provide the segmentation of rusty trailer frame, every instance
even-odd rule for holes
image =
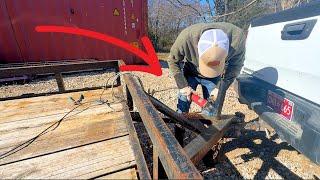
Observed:
[[[158,112],[152,104],[149,98],[145,93],[140,85],[132,76],[128,75],[124,75],[124,79],[126,84],[133,99],[139,112],[143,122],[154,146],[153,157],[154,162],[153,163],[153,178],[158,180],[158,164],[157,162],[159,157],[168,178],[173,179],[202,179],[202,176],[192,162],[187,154],[180,145],[168,127],[160,116]]]
[[[103,88],[102,86],[78,89],[66,90],[63,79],[63,73],[84,71],[100,69],[107,68],[112,69],[116,72],[120,71],[119,70],[118,60],[107,60],[103,61],[93,60],[68,60],[70,61],[49,62],[51,61],[44,62],[22,63],[0,64],[0,78],[3,78],[19,76],[30,76],[42,74],[54,74],[57,84],[59,92],[44,93],[38,94],[25,94],[21,96],[4,98],[0,98],[0,101],[10,100],[15,99],[32,97],[43,96],[52,94],[56,94],[73,92],[89,90],[93,90]],[[119,77],[114,86],[118,86],[121,84]]]
[[[125,87],[127,99],[126,104],[129,110],[133,110],[133,104],[137,109],[153,145],[153,179],[157,179],[165,177],[172,179],[202,179],[202,176],[195,166],[223,136],[233,122],[239,122],[239,117],[233,116],[222,116],[222,120],[210,120],[211,124],[208,125],[205,118],[198,114],[192,114],[182,115],[178,114],[161,102],[148,94],[144,90],[137,80],[131,74],[124,74],[123,77],[125,83]],[[89,61],[73,62],[37,64],[17,65],[12,66],[0,67],[0,78],[10,75],[15,75],[50,74],[55,74],[59,91],[50,94],[81,91],[85,89],[68,90],[67,92],[64,88],[61,73],[65,72],[104,68],[113,68],[117,73],[119,70],[119,65],[123,63],[122,61]],[[127,115],[126,119],[130,137],[130,142],[134,151],[138,174],[141,179],[150,179],[151,177],[140,143],[138,136],[133,123],[132,117]],[[199,135],[184,147],[179,142],[158,112],[160,112],[170,118],[173,122],[191,130]],[[13,97],[2,100],[14,99],[47,95],[49,94],[28,95],[19,97]],[[117,79],[117,86],[121,85],[120,79]],[[101,87],[95,87],[91,89],[103,88]]]
[[[152,142],[153,146],[153,179],[163,178],[160,166],[163,167],[166,175],[169,179],[201,179],[203,178],[195,166],[224,135],[229,128],[231,124],[238,123],[242,123],[243,117],[236,116],[232,115],[228,116],[224,115],[218,118],[207,119],[200,114],[190,114],[182,115],[177,113],[155,98],[147,94],[140,85],[138,80],[130,75],[124,75],[124,78],[126,85],[128,101],[127,102],[129,106],[133,106],[132,99],[135,104]],[[169,117],[174,122],[181,125],[181,126],[192,130],[198,134],[191,142],[184,147],[182,147],[165,122],[159,114],[160,112]]]

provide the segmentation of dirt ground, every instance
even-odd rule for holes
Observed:
[[[282,178],[287,179],[320,179],[320,167],[309,160],[289,145],[278,138],[276,134],[272,133],[270,138],[266,138],[264,129],[256,126],[245,127],[240,138],[229,136],[225,138],[225,142],[222,147],[218,163],[209,165],[201,162],[197,167],[205,178],[224,177],[251,179],[278,179]],[[170,74],[166,62],[162,61],[163,76],[159,77],[144,73],[134,73],[141,78],[146,90],[154,91],[154,96],[173,109],[176,110],[177,90],[175,82],[173,78]],[[27,93],[40,93],[53,91],[57,91],[55,80],[51,77],[39,78],[28,83],[22,84],[5,84],[0,85],[0,98],[4,97],[21,95]],[[65,75],[65,81],[67,89],[78,88],[89,86],[101,86],[105,84],[107,78],[111,76],[111,73],[105,72],[92,72],[90,73],[82,73],[81,76],[77,75]],[[246,122],[257,120],[257,115],[245,105],[241,105],[238,101],[234,90],[231,87],[228,91],[222,114],[233,114],[236,112],[240,112],[244,113]],[[142,123],[136,123],[136,127],[143,145],[144,151],[148,152],[152,146],[148,141],[147,134],[144,130]],[[197,111],[201,110],[197,106],[193,104],[190,111]],[[166,60],[167,54],[159,54],[159,59]],[[196,90],[201,92],[200,87]]]

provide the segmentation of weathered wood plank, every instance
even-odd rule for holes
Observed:
[[[129,136],[127,136],[88,145],[51,154],[9,164],[0,166],[0,177],[6,179],[17,179],[22,178],[35,179],[33,178],[42,179],[50,179],[89,178],[97,177],[101,175],[127,168],[129,168],[135,165],[134,156],[129,143]]]
[[[1,101],[0,106],[0,110],[5,112],[7,111],[19,109],[23,109],[27,107],[29,108],[32,107],[37,107],[40,105],[47,104],[52,105],[64,103],[68,100],[68,97],[79,98],[82,93],[84,95],[86,100],[88,99],[92,99],[98,96],[100,94],[97,92],[102,92],[102,90],[93,90],[91,91],[86,91],[70,93],[52,95],[48,96],[35,97],[31,98],[27,98],[12,100],[5,101]],[[51,108],[55,110],[55,107]]]
[[[23,99],[4,101],[0,102],[0,124],[8,122],[34,118],[38,117],[51,115],[65,113],[74,107],[74,104],[67,98],[72,97],[76,100],[83,94],[85,98],[83,102],[87,104],[90,102],[91,104],[98,100],[102,91],[103,90],[95,90],[93,91],[87,91],[71,93],[55,95],[44,97],[39,97]],[[112,95],[110,90],[106,90],[104,93],[103,98],[112,101]],[[115,88],[116,93],[118,88]]]
[[[134,168],[130,168],[128,169],[114,173],[103,176],[102,176],[96,179],[138,179],[137,176],[136,169]]]
[[[137,175],[135,169],[133,168],[136,164],[133,151],[130,144],[126,120],[129,112],[122,102],[118,102],[110,105],[97,103],[101,94],[101,90],[96,90],[92,91],[88,91],[48,96],[15,100],[0,102],[0,178],[50,178],[90,178],[99,177],[104,174],[108,174],[108,176],[126,179],[136,179]],[[68,97],[72,97],[76,100],[82,93],[85,97],[83,104],[70,113],[56,128],[39,137],[29,145],[21,150],[3,158],[2,154],[7,152],[18,146],[37,135],[45,129],[60,119],[72,109],[78,106],[68,101]],[[110,89],[104,92],[103,99],[113,100]],[[119,92],[118,87],[114,91]]]
[[[0,164],[6,163],[49,153],[82,145],[128,134],[127,128],[123,118],[123,112],[119,112],[115,113],[107,114],[102,113],[96,114],[93,113],[82,116],[75,116],[69,120],[61,123],[58,128],[40,137],[25,148],[7,157],[0,159]],[[26,128],[17,128],[5,133],[0,136],[0,148],[1,154],[8,151],[34,137],[47,127],[47,124],[39,124],[38,126]]]
[[[38,133],[46,127],[47,127],[61,119],[66,113],[61,114],[48,116],[37,117],[39,118],[28,119],[6,123],[1,124],[0,129],[0,147],[3,140],[10,138],[14,138],[17,137],[22,138],[20,133],[24,131],[24,136],[29,134],[25,132],[28,131],[32,134]],[[95,118],[99,118],[99,120],[108,119],[112,119],[113,115],[115,119],[116,119],[124,116],[124,112],[120,111],[113,112],[103,105],[95,106],[87,108],[83,108],[82,110],[75,111],[71,113],[63,119],[63,123],[78,123],[79,121],[83,121],[86,123],[91,123],[91,119]]]
[[[53,152],[107,139],[128,134],[125,119],[125,113],[129,113],[123,107],[122,103],[111,104],[112,110],[107,104],[89,103],[85,103],[93,99],[85,99],[84,104],[70,113],[54,131],[50,131],[42,136],[38,138],[25,148],[9,156],[1,156],[5,153],[36,136],[45,129],[63,117],[67,113],[54,113],[54,108],[60,106],[71,106],[65,102],[67,94],[62,94],[49,97],[42,97],[47,101],[43,103],[39,101],[40,97],[9,101],[14,104],[17,100],[21,103],[28,102],[29,105],[15,111],[21,113],[22,116],[16,115],[8,117],[1,112],[0,121],[10,119],[12,120],[1,124],[0,129],[0,164],[3,164],[19,160]],[[52,111],[51,115],[45,115],[49,112],[43,111],[38,112],[37,117],[29,118],[23,118],[21,111],[29,111],[33,106],[49,106]],[[87,91],[84,93],[76,92],[80,94],[86,94],[90,97],[97,99],[102,91]],[[56,102],[52,104],[47,105],[47,102]],[[72,105],[74,107],[68,107],[68,111],[76,106]],[[105,95],[110,94],[110,91],[106,91]],[[10,105],[10,103],[6,102],[2,104]],[[71,96],[76,93],[69,93],[69,96]]]

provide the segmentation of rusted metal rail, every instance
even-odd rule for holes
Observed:
[[[136,107],[149,135],[153,145],[153,179],[162,178],[162,171],[165,171],[166,176],[171,179],[202,179],[201,175],[194,165],[200,161],[207,153],[223,136],[233,122],[239,122],[239,118],[235,116],[221,116],[221,120],[211,118],[211,120],[198,114],[187,114],[183,115],[177,113],[155,98],[147,94],[136,79],[127,73],[123,76],[126,86],[126,94],[127,100],[126,104],[131,111],[135,102]],[[83,62],[49,63],[45,64],[31,64],[24,66],[19,65],[0,67],[0,78],[10,76],[40,74],[55,74],[60,91],[49,94],[64,93],[79,90],[65,90],[63,80],[61,73],[65,72],[104,68],[112,68],[118,73],[119,67],[123,62],[113,61],[85,61]],[[131,145],[135,153],[135,159],[137,163],[138,174],[141,179],[149,179],[151,178],[133,122],[131,117],[127,116],[126,118],[130,136]],[[170,122],[173,122],[196,133],[198,136],[183,148],[159,114],[159,111],[170,118]],[[116,86],[121,85],[120,79],[117,79]],[[11,99],[20,98],[24,98],[23,97],[11,97]],[[27,95],[29,98],[34,95]],[[94,87],[95,89],[102,87]],[[47,95],[47,93],[39,95]]]
[[[152,104],[149,98],[145,93],[139,84],[136,79],[129,75],[124,75],[124,79],[126,84],[139,112],[141,117],[153,144],[153,148],[155,148],[155,155],[158,155],[162,165],[169,179],[202,179],[201,175],[189,158],[189,157],[182,147],[180,145],[170,130],[160,116],[158,112]],[[158,174],[156,169],[154,169],[154,175]],[[158,164],[153,167],[157,168]],[[155,175],[154,178],[158,178]],[[155,157],[152,159],[156,159]]]
[[[53,62],[39,63],[17,64],[13,64],[11,67],[10,64],[0,65],[0,78],[18,76],[26,75],[47,74],[54,74],[64,72],[78,71],[85,70],[90,70],[102,68],[118,68],[118,61],[114,60],[102,61],[91,60],[88,60],[84,61],[71,61]]]
[[[130,143],[132,147],[135,154],[135,159],[138,166],[137,165],[138,174],[140,179],[151,179],[151,176],[149,171],[147,165],[142,149],[140,145],[140,140],[139,142],[138,136],[135,130],[133,122],[131,116],[127,114],[125,114],[127,125],[129,132],[130,139]],[[125,102],[122,102],[125,108]]]
[[[171,118],[172,121],[179,124],[188,129],[197,133],[198,133],[202,132],[205,128],[205,125],[197,120],[191,121],[181,114],[179,114],[174,111],[161,102],[157,99],[150,95],[148,95],[150,100],[157,110],[159,111],[165,115]]]
[[[58,86],[59,92],[54,92],[38,94],[25,94],[21,96],[16,97],[0,98],[0,101],[16,99],[22,98],[42,96],[52,94],[64,93],[80,91],[99,89],[103,87],[94,87],[77,89],[67,90],[65,88],[63,78],[63,73],[84,71],[100,69],[106,68],[111,69],[115,72],[119,72],[119,65],[117,60],[108,60],[104,61],[90,60],[81,60],[73,61],[69,61],[55,62],[50,62],[26,63],[2,64],[0,64],[0,78],[14,77],[19,76],[23,76],[28,75],[28,76],[44,74],[54,74]],[[119,77],[114,86],[119,86],[121,83]]]
[[[238,123],[242,122],[242,118],[233,115],[227,116],[221,116],[218,118],[211,117],[213,118],[204,117],[200,114],[196,113],[186,114],[182,115],[177,113],[155,98],[149,95],[149,97],[154,106],[162,113],[170,117],[171,119],[175,119],[178,123],[184,127],[192,126],[201,132],[200,134],[188,144],[184,148],[193,163],[198,163],[208,152],[223,136],[229,128],[232,123]],[[205,123],[208,126],[204,126]],[[210,121],[210,123],[207,122]]]
[[[213,146],[214,145],[218,143],[218,142],[224,135],[229,128],[231,124],[238,121],[238,117],[234,116],[220,116],[221,120],[211,119],[212,123],[210,126],[203,131],[195,138],[188,144],[184,147],[185,150],[193,163],[198,163],[208,152]],[[197,114],[191,114],[185,116],[189,119],[193,119],[198,120],[203,118],[201,115]]]

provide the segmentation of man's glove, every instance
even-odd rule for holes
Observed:
[[[195,91],[189,86],[186,87],[179,90],[180,95],[186,96],[188,101],[191,101],[191,94]]]

